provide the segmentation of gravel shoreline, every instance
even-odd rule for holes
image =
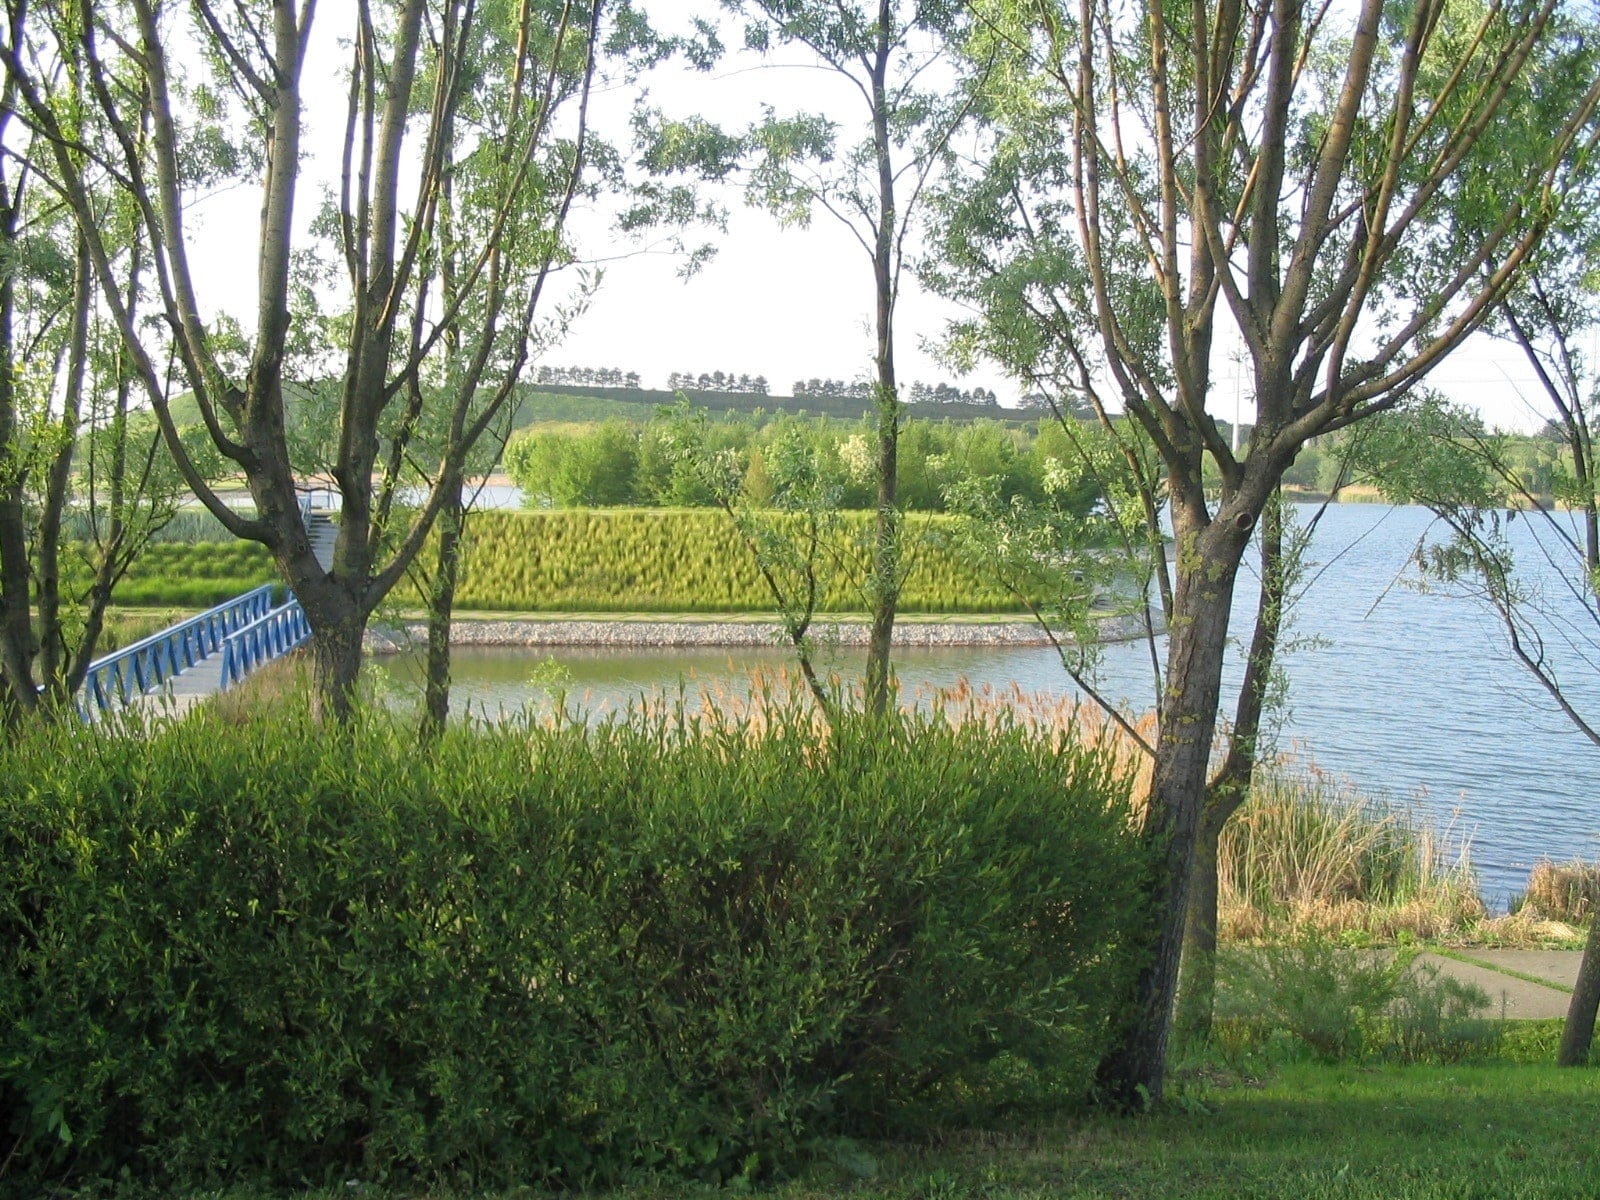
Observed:
[[[565,646],[617,648],[723,647],[768,647],[785,642],[782,626],[775,622],[737,622],[706,620],[653,621],[631,618],[612,620],[575,620],[553,619],[519,620],[457,619],[452,626],[451,645],[467,647],[542,647]],[[894,632],[895,647],[930,648],[965,646],[1042,646],[1050,643],[1032,621],[1013,620],[981,623],[897,623]],[[397,653],[426,641],[426,623],[412,620],[399,628],[369,629],[366,644],[370,653]],[[866,646],[869,630],[865,622],[818,622],[812,638],[823,645]],[[1099,641],[1120,641],[1143,636],[1142,623],[1136,615],[1126,614],[1099,618]]]

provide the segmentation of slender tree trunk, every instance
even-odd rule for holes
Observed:
[[[31,609],[31,575],[24,503],[25,469],[20,442],[20,425],[15,385],[14,338],[15,287],[12,270],[0,271],[0,670],[6,691],[0,718],[11,726],[37,707],[38,699],[33,676],[33,662],[37,647]],[[16,203],[4,181],[0,180],[0,245],[8,250],[15,245],[17,217]]]
[[[895,257],[897,217],[886,79],[891,47],[892,6],[889,0],[881,0],[876,31],[877,51],[871,80],[873,133],[878,173],[878,214],[874,261],[876,320],[877,498],[870,586],[871,620],[865,682],[868,710],[879,715],[887,708],[889,697],[889,666],[900,584],[900,515],[897,503],[897,445],[900,409],[895,366],[893,324],[896,290]]]
[[[1600,911],[1592,915],[1590,929],[1576,982],[1565,1021],[1557,1058],[1557,1066],[1567,1067],[1588,1065],[1597,1013],[1600,1008]]]
[[[1557,1058],[1558,1066],[1581,1066],[1588,1063],[1600,1001],[1600,911],[1594,911],[1575,987],[1566,1018]],[[1600,500],[1596,496],[1594,454],[1589,435],[1589,412],[1580,402],[1571,406],[1568,424],[1576,430],[1569,440],[1579,477],[1584,480],[1584,563],[1590,583],[1589,596],[1592,605],[1600,605]],[[1574,385],[1573,394],[1581,400],[1582,392]]]
[[[1120,1042],[1100,1065],[1099,1080],[1102,1096],[1114,1106],[1135,1109],[1161,1100],[1177,981],[1187,921],[1197,838],[1200,830],[1234,583],[1253,520],[1250,511],[1226,505],[1209,524],[1204,521],[1204,501],[1195,488],[1192,495],[1174,498],[1174,526],[1179,548],[1179,564],[1168,656],[1167,688],[1162,706],[1146,835],[1156,852],[1150,886],[1152,937],[1149,959],[1137,982],[1135,1012]]]
[[[1211,1036],[1215,994],[1215,962],[1219,916],[1219,847],[1222,830],[1249,795],[1258,756],[1261,721],[1282,630],[1288,569],[1283,550],[1284,511],[1280,492],[1264,509],[1260,525],[1261,582],[1256,621],[1225,760],[1209,784],[1197,842],[1179,985],[1176,1025],[1180,1044],[1201,1045]]]
[[[38,601],[41,650],[39,674],[52,706],[64,706],[70,699],[67,679],[70,662],[61,621],[60,543],[63,521],[69,495],[79,429],[84,380],[87,366],[89,317],[92,295],[92,266],[86,241],[78,232],[72,318],[61,424],[61,444],[51,463],[39,522],[38,545]],[[98,636],[99,622],[93,622],[93,633]]]
[[[459,572],[460,550],[466,515],[461,498],[462,480],[453,476],[445,483],[451,492],[437,519],[439,539],[436,567],[428,611],[428,639],[424,705],[421,732],[426,739],[435,738],[444,731],[449,709],[453,607]]]

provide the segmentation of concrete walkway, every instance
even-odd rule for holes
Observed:
[[[1582,956],[1581,951],[1466,949],[1445,954],[1423,953],[1417,961],[1439,969],[1440,973],[1477,985],[1490,995],[1490,1003],[1484,1015],[1514,1019],[1544,1019],[1565,1017]]]
[[[148,716],[160,715],[181,717],[187,714],[192,707],[220,691],[223,653],[215,653],[167,680],[159,688],[130,700],[129,708]]]

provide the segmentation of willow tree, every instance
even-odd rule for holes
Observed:
[[[1516,460],[1516,437],[1488,430],[1480,416],[1427,393],[1376,423],[1361,450],[1360,464],[1393,501],[1427,506],[1437,517],[1445,536],[1420,543],[1413,558],[1425,582],[1468,594],[1494,614],[1512,658],[1596,751],[1600,751],[1600,707],[1586,701],[1575,681],[1590,679],[1600,658],[1600,486],[1593,434],[1600,415],[1600,370],[1582,351],[1583,334],[1600,328],[1600,198],[1592,189],[1559,237],[1548,242],[1516,291],[1498,306],[1493,329],[1521,353],[1537,385],[1529,399],[1548,420],[1542,435],[1556,451],[1545,496]],[[1592,920],[1557,1055],[1558,1066],[1582,1066],[1589,1061],[1600,996],[1600,915]],[[1514,546],[1508,523],[1521,515],[1522,546]]]
[[[981,52],[1003,62],[985,99],[993,133],[980,159],[996,166],[974,185],[990,194],[966,234],[1013,289],[1014,302],[991,312],[1001,335],[1058,357],[1095,395],[1139,425],[1161,459],[1177,552],[1147,832],[1161,850],[1149,885],[1156,927],[1125,1035],[1101,1068],[1107,1097],[1129,1105],[1160,1098],[1186,921],[1204,819],[1234,590],[1242,559],[1288,468],[1306,442],[1387,409],[1486,319],[1511,286],[1572,184],[1568,150],[1587,139],[1600,90],[1582,38],[1567,38],[1555,2],[1476,5],[1368,0],[1341,9],[1289,0],[1201,0],[1171,9],[1161,0],[1121,6],[1098,0],[998,0],[979,4]],[[1253,429],[1238,453],[1220,429],[1212,383],[1218,348],[1236,337],[1250,369]]]
[[[888,702],[890,652],[901,584],[901,515],[897,496],[898,438],[903,408],[896,364],[896,312],[916,210],[970,108],[959,90],[939,90],[929,82],[958,64],[955,52],[970,21],[966,5],[955,0],[723,0],[728,8],[749,18],[745,41],[763,53],[778,44],[804,47],[819,66],[844,80],[860,120],[858,140],[841,140],[837,123],[817,116],[773,117],[751,131],[758,158],[751,174],[750,197],[785,220],[804,223],[817,211],[843,224],[870,261],[873,281],[873,397],[876,416],[876,511],[868,587],[870,627],[864,686],[870,709],[881,712]]]
[[[119,582],[152,537],[175,514],[182,489],[149,414],[136,411],[132,382],[116,330],[107,327],[86,240],[40,177],[34,162],[40,148],[16,122],[20,80],[8,70],[0,87],[0,721],[9,726],[31,717],[53,718],[73,711],[73,700],[100,645],[106,614]],[[146,278],[136,213],[97,170],[88,174],[123,304],[136,311]],[[69,60],[50,72],[50,95],[86,141],[104,129],[82,103],[82,65]],[[17,4],[8,10],[7,40],[16,45],[26,12]]]
[[[326,15],[313,0],[39,0],[21,28],[28,47],[9,46],[4,63],[19,79],[19,113],[49,145],[48,181],[75,213],[108,306],[187,486],[232,534],[265,544],[308,614],[320,707],[337,716],[349,712],[367,619],[412,563],[459,486],[467,456],[513,401],[551,269],[563,261],[565,220],[584,186],[589,97],[602,51],[628,51],[646,31],[624,2],[568,0],[370,0]],[[255,243],[254,316],[231,338],[218,314],[230,297],[201,293],[191,219],[196,181],[182,146],[212,146],[239,180],[259,182],[262,200]],[[307,534],[288,437],[296,382],[329,391],[334,414],[327,465],[342,508],[331,569],[319,566]],[[111,249],[83,163],[97,163],[119,181],[143,218],[161,322],[153,336],[115,293]],[[185,447],[166,396],[166,345],[217,452],[247,483],[256,511],[237,513],[218,497]],[[84,63],[88,96],[109,131],[105,141],[86,146],[52,104],[38,66],[52,56]],[[309,159],[305,129],[330,119],[342,133],[341,168],[315,221],[300,212]],[[308,112],[304,70],[317,45],[344,48],[344,111]],[[401,504],[407,445],[426,414],[439,439],[420,503]],[[319,251],[335,264],[324,280],[307,271]]]

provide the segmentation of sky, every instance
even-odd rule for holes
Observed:
[[[729,191],[727,233],[707,232],[718,252],[692,279],[681,278],[681,261],[660,244],[642,244],[615,234],[604,217],[587,213],[573,225],[580,264],[603,275],[590,306],[540,361],[553,366],[613,367],[638,373],[646,386],[666,387],[668,374],[679,371],[765,375],[774,393],[787,393],[794,380],[812,378],[867,379],[872,371],[874,293],[869,259],[848,230],[823,213],[804,228],[786,227]],[[731,128],[742,127],[768,103],[781,112],[822,111],[850,130],[861,128],[865,110],[860,97],[830,73],[810,66],[795,52],[767,61],[738,49],[738,29],[724,31],[731,51],[711,73],[663,69],[647,81],[651,102],[676,115],[703,114]],[[203,304],[249,320],[253,312],[253,243],[260,193],[242,186],[207,198],[194,228]],[[1534,376],[1513,346],[1477,336],[1436,369],[1429,382],[1452,398],[1480,410],[1492,424],[1534,430],[1545,418]],[[992,366],[962,376],[937,358],[939,340],[961,308],[923,290],[908,272],[897,312],[897,355],[899,378],[991,388],[1004,404],[1015,403],[1023,389]],[[307,68],[307,182],[300,192],[299,222],[309,221],[321,183],[336,179],[343,97],[338,81],[342,65],[329,28]],[[620,87],[595,98],[596,126],[624,145],[632,92]],[[1231,421],[1237,369],[1222,353],[1217,372],[1218,416]],[[666,27],[704,5],[687,0],[650,5],[653,18]],[[338,7],[324,5],[318,21],[336,22]]]

